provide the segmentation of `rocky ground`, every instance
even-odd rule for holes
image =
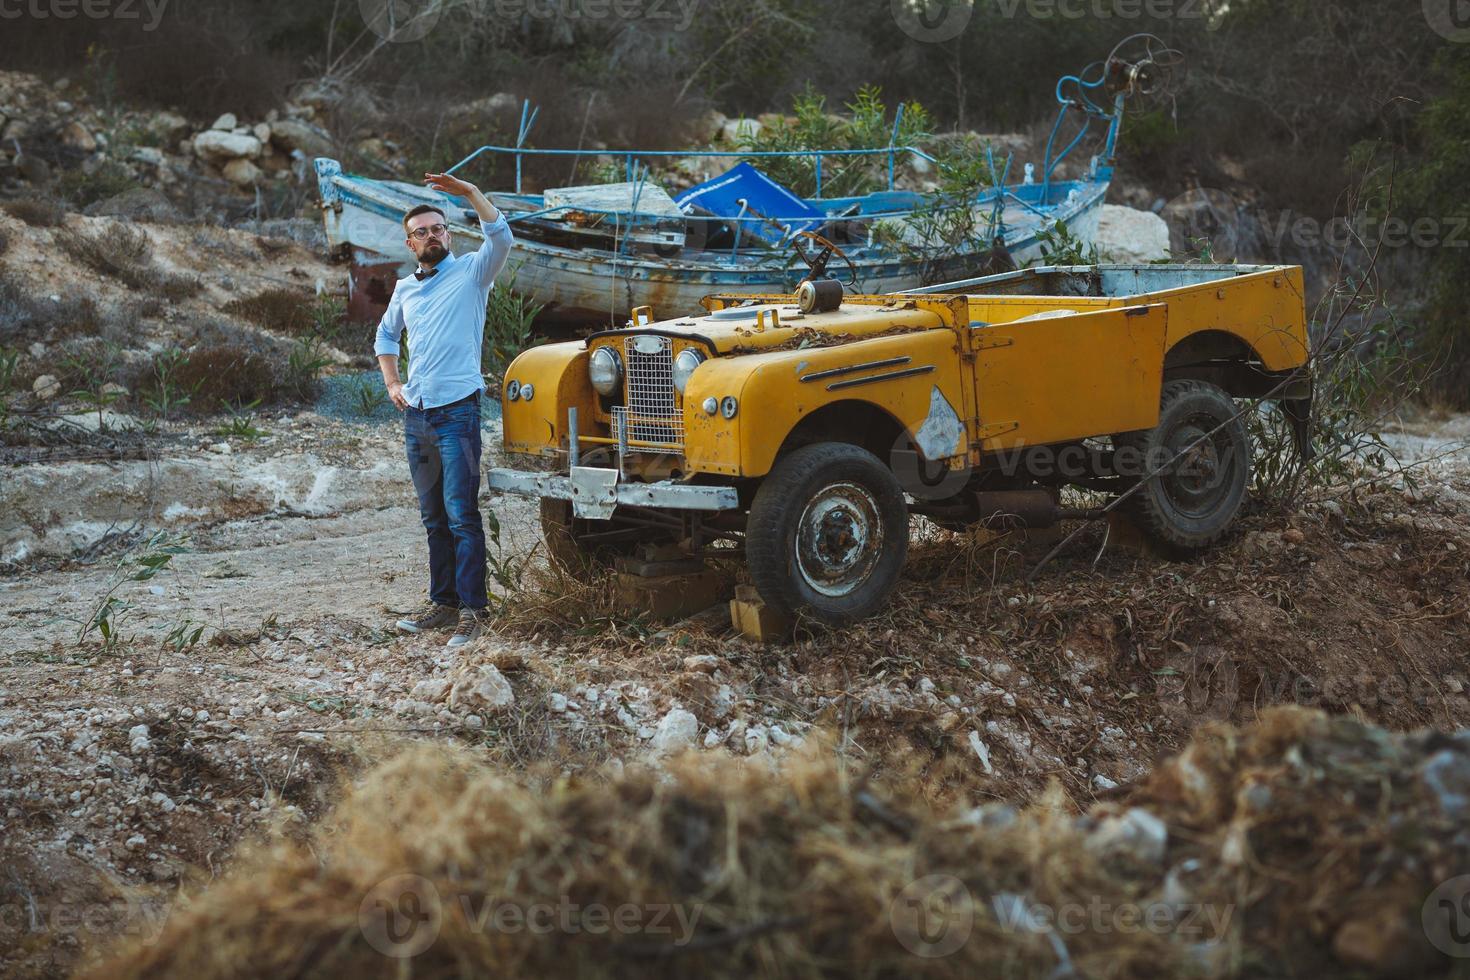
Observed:
[[[246,441],[185,429],[149,459],[25,465],[8,482],[8,512],[47,515],[6,531],[7,574],[0,581],[7,632],[0,690],[0,810],[5,826],[8,971],[31,975],[62,973],[101,938],[155,926],[187,883],[227,868],[238,846],[271,827],[317,816],[334,798],[338,781],[410,739],[454,740],[515,769],[550,763],[568,772],[600,771],[687,748],[778,763],[820,730],[861,758],[901,753],[930,770],[937,797],[1025,801],[1054,781],[1078,804],[1110,796],[1182,745],[1199,720],[1247,721],[1270,703],[1306,703],[1402,730],[1470,726],[1464,648],[1470,633],[1470,461],[1461,448],[1470,423],[1461,417],[1409,426],[1394,442],[1408,458],[1426,460],[1417,490],[1385,484],[1289,513],[1256,513],[1226,547],[1197,563],[1170,563],[1100,548],[1100,532],[1087,531],[1030,585],[1023,578],[1051,542],[986,542],[924,529],[891,614],[850,632],[800,631],[790,644],[766,647],[738,638],[719,617],[659,625],[540,573],[532,508],[519,501],[497,501],[503,557],[532,554],[495,633],[454,654],[436,637],[396,636],[388,624],[423,599],[423,545],[393,426],[331,420],[308,412],[260,421],[265,434]],[[137,535],[91,550],[77,544],[143,513],[168,539]],[[83,629],[109,595],[125,604],[111,615],[112,638]],[[149,579],[130,579],[150,553],[170,556]]]

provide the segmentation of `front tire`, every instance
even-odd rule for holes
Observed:
[[[790,616],[803,611],[829,625],[844,625],[867,617],[883,607],[896,585],[906,557],[908,541],[908,510],[901,486],[894,475],[874,454],[851,444],[828,442],[804,446],[781,458],[760,486],[751,505],[746,538],[747,558],[752,580],[765,602]]]
[[[1117,448],[1130,450],[1146,475],[1169,460],[1175,461],[1150,478],[1121,505],[1155,543],[1171,554],[1186,558],[1220,541],[1244,503],[1250,478],[1251,446],[1246,427],[1231,396],[1215,385],[1193,380],[1177,380],[1163,386],[1159,423],[1152,429],[1115,438]]]

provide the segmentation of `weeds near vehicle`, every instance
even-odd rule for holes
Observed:
[[[172,412],[188,404],[203,382],[202,378],[194,380],[190,386],[180,382],[180,369],[189,359],[189,354],[178,348],[170,348],[156,355],[154,359],[154,381],[151,391],[144,393],[143,400],[153,411],[166,420]]]
[[[97,412],[98,432],[108,431],[104,412],[122,397],[123,390],[111,383],[120,361],[121,353],[117,344],[107,343],[101,347],[101,352],[70,356],[63,363],[63,368],[69,377],[77,379],[82,386],[72,391],[72,396],[89,404]]]
[[[286,388],[302,400],[309,400],[315,397],[320,376],[324,368],[332,363],[332,359],[325,354],[326,343],[314,333],[297,339],[290,352],[287,365]]]
[[[223,437],[230,437],[253,441],[267,435],[266,431],[258,428],[254,425],[255,415],[253,411],[260,402],[258,398],[245,405],[225,406],[230,415],[229,420],[212,430],[212,434]]]
[[[998,228],[996,215],[986,215],[975,207],[976,196],[1000,182],[1000,176],[991,171],[989,158],[978,148],[966,147],[940,161],[941,184],[937,192],[911,214],[904,224],[880,222],[873,229],[876,240],[887,243],[909,259],[921,261],[920,280],[923,285],[941,281],[949,261],[959,256],[979,253],[1003,244],[995,241]]]
[[[375,378],[359,377],[353,379],[350,383],[352,388],[353,406],[355,411],[362,416],[369,417],[375,414],[380,407],[386,403],[386,395],[380,383]]]
[[[206,627],[202,625],[195,625],[191,620],[185,619],[173,627],[163,640],[163,645],[171,649],[175,652],[181,652],[191,649],[198,644]]]
[[[857,91],[853,102],[846,104],[852,118],[841,118],[828,113],[825,97],[810,86],[794,97],[792,107],[793,122],[782,119],[756,133],[744,135],[739,141],[739,149],[752,152],[882,148],[892,142],[899,146],[917,146],[930,138],[935,121],[918,102],[904,103],[896,137],[878,86],[864,86]],[[877,154],[870,156],[830,157],[823,160],[822,195],[828,197],[864,194],[886,186],[887,156]],[[812,196],[817,192],[816,165],[811,157],[791,156],[755,160],[764,172],[799,195]]]
[[[1095,244],[1086,242],[1071,231],[1064,221],[1058,220],[1053,224],[1042,226],[1036,233],[1041,252],[1039,264],[1057,266],[1094,265],[1101,261],[1099,252]]]
[[[512,604],[511,596],[518,594],[523,588],[523,575],[532,555],[507,555],[501,541],[501,525],[495,513],[488,509],[484,511],[486,530],[491,547],[486,550],[487,572],[491,581],[501,587],[502,593],[490,592],[491,602],[496,604],[500,613],[508,611]]]
[[[134,608],[133,604],[118,595],[119,590],[130,583],[149,581],[169,566],[174,556],[187,550],[183,539],[173,537],[168,532],[159,531],[147,540],[137,554],[130,553],[123,556],[106,591],[102,595],[92,613],[79,631],[76,642],[80,646],[94,633],[100,636],[102,653],[114,653],[123,643],[122,624]]]
[[[492,287],[489,294],[484,334],[482,344],[482,373],[495,382],[489,387],[496,392],[502,390],[505,371],[517,355],[531,346],[535,320],[543,308],[542,304],[533,303],[526,297],[513,291],[507,283],[514,282],[519,265],[507,271]]]

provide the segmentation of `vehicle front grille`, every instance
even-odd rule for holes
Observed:
[[[625,337],[624,349],[626,405],[613,408],[614,431],[623,431],[630,452],[658,452],[682,449],[684,438],[682,410],[676,398],[672,377],[674,353],[670,338],[645,335]]]

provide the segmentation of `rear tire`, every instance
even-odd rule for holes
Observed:
[[[893,473],[872,453],[851,444],[828,442],[804,446],[781,458],[758,489],[751,507],[746,536],[747,560],[754,585],[767,603],[790,616],[804,611],[823,623],[841,626],[867,617],[883,607],[897,583],[906,557],[908,541],[908,511],[902,489]]]
[[[1153,429],[1115,437],[1115,446],[1131,452],[1146,474],[1193,445],[1183,457],[1146,481],[1121,506],[1153,541],[1171,554],[1188,558],[1222,539],[1244,503],[1250,478],[1251,446],[1246,427],[1230,394],[1214,385],[1192,379],[1168,382],[1163,388],[1159,421]]]

